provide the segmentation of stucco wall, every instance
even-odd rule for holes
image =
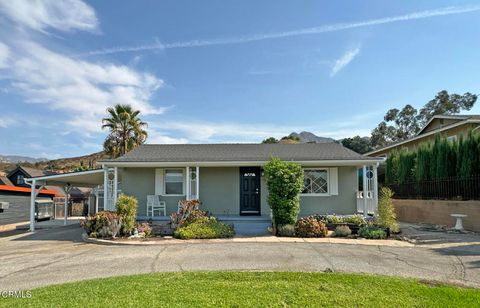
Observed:
[[[200,199],[202,203],[202,208],[216,215],[239,215],[240,195],[240,182],[239,167],[200,167]],[[349,214],[356,213],[356,199],[355,191],[357,183],[356,167],[338,167],[338,196],[301,196],[301,216],[330,213]],[[155,168],[125,168],[121,170],[122,182],[122,190],[125,194],[135,196],[139,201],[138,216],[147,216],[146,203],[146,196],[155,193]],[[270,217],[270,209],[267,202],[268,190],[263,176],[261,182],[261,215]],[[161,200],[166,201],[167,207],[167,215],[177,210],[177,202],[186,196],[161,196]]]
[[[451,227],[455,226],[455,219],[449,215],[453,214],[464,214],[468,215],[464,220],[464,225],[465,229],[475,231],[480,231],[480,201],[453,201],[431,200],[420,200],[397,199],[393,200],[397,214],[397,218],[399,221],[419,223],[428,223],[441,225],[445,225]]]
[[[338,167],[338,195],[332,196],[301,196],[300,210],[300,216],[305,216],[313,214],[352,214],[356,213],[356,198],[357,176],[357,171],[355,167]]]
[[[200,168],[200,199],[202,202],[202,208],[209,211],[215,215],[239,215],[239,184],[239,167],[216,167],[208,168],[204,168]]]

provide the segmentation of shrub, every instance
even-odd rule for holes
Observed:
[[[278,236],[287,237],[294,237],[295,235],[295,226],[290,224],[286,224],[288,225],[278,225],[277,228],[277,232]]]
[[[359,229],[358,234],[361,237],[368,239],[383,239],[387,238],[387,234],[385,230],[380,227],[371,225],[367,226],[365,226]]]
[[[340,216],[334,215],[316,215],[315,218],[320,221],[324,222],[328,224],[341,224],[343,223],[352,224],[356,225],[361,226],[366,224],[365,218],[361,215],[357,214],[353,215]]]
[[[322,222],[312,216],[308,216],[298,220],[295,226],[295,231],[297,236],[302,237],[325,237],[328,232],[326,225]]]
[[[176,228],[192,222],[198,218],[203,217],[208,217],[208,213],[204,211],[199,210],[200,202],[199,200],[180,200],[179,203],[179,207],[178,211],[170,215],[170,221],[172,228]]]
[[[174,237],[181,239],[203,239],[226,238],[232,238],[235,234],[234,230],[232,226],[218,221],[212,217],[204,217],[197,220],[187,225],[179,227],[174,233]]]
[[[348,226],[344,225],[339,225],[341,226],[337,226],[334,232],[334,236],[339,237],[346,237],[350,235],[351,235],[352,231],[351,230]]]
[[[136,228],[139,234],[143,233],[145,237],[150,237],[152,233],[152,229],[151,225],[147,222],[142,222],[144,223],[138,223],[136,226]]]
[[[81,226],[85,229],[86,233],[91,237],[100,238],[113,238],[119,234],[121,226],[122,219],[120,215],[115,212],[105,211],[100,212],[92,216],[88,216],[86,219],[81,222]]]
[[[383,227],[390,228],[391,233],[399,233],[400,229],[399,225],[396,220],[396,215],[394,207],[392,200],[393,194],[392,190],[386,187],[382,187],[380,191],[380,195],[378,207],[378,224]]]
[[[294,224],[297,220],[300,209],[300,199],[299,195],[304,186],[304,175],[302,167],[299,164],[290,162],[284,162],[277,158],[272,158],[264,167],[266,174],[266,181],[268,188],[268,203],[272,211],[274,225]]]
[[[118,199],[116,204],[116,208],[117,212],[122,218],[122,224],[121,233],[125,235],[130,235],[134,229],[136,221],[137,207],[137,199],[134,197],[121,194]]]

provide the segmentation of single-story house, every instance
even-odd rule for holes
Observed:
[[[283,144],[209,144],[141,145],[120,158],[100,161],[105,173],[105,209],[113,209],[119,190],[128,195],[135,196],[139,201],[138,214],[139,219],[156,218],[147,216],[147,196],[156,195],[166,203],[167,215],[178,210],[178,200],[199,199],[202,203],[201,208],[217,216],[257,216],[270,219],[270,210],[267,200],[268,191],[264,172],[262,168],[272,157],[301,164],[304,168],[305,176],[304,181],[305,187],[301,194],[300,215],[304,216],[312,214],[337,214],[372,213],[376,210],[377,199],[376,171],[379,163],[383,162],[383,158],[375,158],[363,156],[348,149],[339,144],[331,143]],[[368,191],[363,199],[363,193],[358,191],[358,168],[363,168],[366,175],[363,185]]]
[[[273,157],[297,163],[303,166],[305,174],[304,181],[304,188],[301,194],[300,215],[304,216],[312,214],[349,214],[362,213],[366,215],[376,213],[378,200],[377,167],[385,158],[368,157],[354,152],[336,143],[284,144],[200,144],[142,145],[119,158],[99,161],[101,169],[25,178],[27,185],[40,188],[49,185],[68,187],[74,186],[91,187],[97,196],[95,208],[105,210],[115,210],[115,204],[120,192],[136,197],[138,201],[138,220],[166,220],[170,214],[178,211],[178,201],[183,200],[199,199],[202,203],[201,208],[224,220],[236,221],[240,220],[271,221],[270,210],[267,202],[268,190],[263,166]],[[156,196],[167,205],[165,215],[152,216],[147,209],[147,196]],[[31,192],[30,230],[35,231],[34,206],[38,189]],[[359,169],[362,169],[362,185],[363,192],[359,190]],[[104,198],[98,198],[101,193]]]

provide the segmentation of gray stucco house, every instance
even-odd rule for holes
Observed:
[[[283,160],[296,162],[302,165],[305,171],[305,188],[301,195],[300,215],[333,213],[337,214],[372,213],[376,210],[377,200],[377,166],[384,159],[363,156],[333,142],[331,143],[284,144],[189,144],[167,145],[143,145],[117,159],[99,161],[103,168],[105,188],[103,192],[106,210],[113,209],[118,192],[137,197],[139,204],[138,219],[164,219],[164,217],[147,217],[147,195],[156,195],[166,203],[167,215],[177,210],[178,201],[185,199],[200,199],[203,209],[218,217],[244,217],[270,219],[270,211],[267,201],[268,191],[262,166],[268,162],[271,157],[277,157]],[[359,185],[359,169],[363,169],[363,182]],[[359,187],[366,187],[365,192],[359,191]]]

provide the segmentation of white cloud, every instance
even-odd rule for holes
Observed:
[[[177,138],[171,137],[155,131],[149,130],[149,135],[147,141],[148,144],[182,144],[187,143],[190,141],[186,138]]]
[[[0,1],[0,12],[19,25],[38,31],[44,32],[49,28],[53,28],[62,31],[80,30],[93,31],[98,28],[98,21],[94,9],[82,1],[78,0],[8,0],[4,1]]]
[[[8,68],[13,87],[19,91],[29,103],[45,104],[48,108],[66,112],[67,126],[82,132],[98,132],[100,128],[100,119],[105,113],[107,107],[119,103],[130,104],[145,115],[163,113],[165,109],[153,106],[150,101],[152,95],[164,82],[150,73],[142,73],[125,66],[106,63],[94,63],[71,58],[47,49],[33,42],[24,42],[19,44]]]
[[[226,38],[202,39],[169,43],[163,44],[157,41],[152,44],[133,46],[122,46],[102,49],[89,52],[83,55],[92,55],[151,50],[179,48],[190,48],[222,45],[239,44],[274,39],[331,32],[378,25],[404,21],[416,20],[421,19],[479,11],[480,6],[463,6],[461,7],[451,6],[437,9],[421,11],[403,15],[346,23],[333,24],[295,30],[281,32],[249,35]]]
[[[330,73],[331,78],[332,77],[336,75],[336,74],[344,68],[359,54],[360,50],[360,48],[354,48],[356,49],[349,50],[338,59],[335,62]]]
[[[1,42],[0,43],[0,69],[5,67],[7,66],[7,62],[10,54],[10,50],[8,46]]]
[[[8,128],[6,127],[10,126],[11,122],[11,120],[4,118],[0,118],[0,128]]]

